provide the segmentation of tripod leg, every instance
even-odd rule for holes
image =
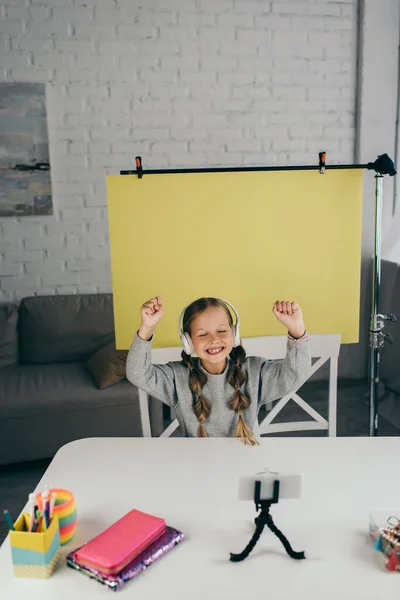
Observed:
[[[296,560],[301,560],[306,558],[304,551],[298,552],[294,551],[291,546],[289,542],[285,536],[276,526],[273,521],[272,516],[268,513],[266,516],[266,523],[270,530],[276,535],[283,545],[288,555],[292,558]]]
[[[257,519],[256,529],[249,543],[243,551],[239,554],[235,554],[231,553],[230,556],[230,561],[234,562],[238,562],[242,561],[247,558],[255,546],[259,539],[262,533],[265,526],[265,520],[263,519],[261,514]]]

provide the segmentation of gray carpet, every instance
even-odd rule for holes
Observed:
[[[366,380],[338,380],[338,413],[337,432],[338,436],[369,436],[369,418],[368,385]],[[28,499],[28,494],[33,490],[45,471],[51,459],[29,462],[0,467],[0,505],[1,513],[7,507],[14,517],[19,514]],[[380,413],[379,436],[400,436],[400,396],[383,390],[380,402]],[[327,401],[328,395],[326,382],[311,382],[304,385],[298,394],[303,398],[324,417],[327,418]],[[306,414],[296,407],[295,403],[289,403],[276,419],[276,422],[284,420],[304,420]],[[314,432],[293,432],[285,434],[275,434],[281,436],[327,436],[327,431],[316,431]],[[0,523],[0,545],[7,534],[7,527],[3,519]]]

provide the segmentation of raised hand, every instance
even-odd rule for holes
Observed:
[[[156,326],[163,316],[165,311],[163,305],[161,296],[157,296],[143,303],[140,310],[142,321],[141,326],[139,330],[139,336],[144,340],[149,340],[153,334]]]
[[[276,301],[273,305],[273,312],[277,319],[287,328],[290,335],[297,338],[301,337],[305,332],[305,327],[302,312],[299,303],[281,300],[283,301]]]

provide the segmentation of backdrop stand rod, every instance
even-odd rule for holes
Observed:
[[[228,173],[235,172],[255,172],[278,171],[315,171],[320,172],[320,164],[316,165],[292,166],[268,166],[246,167],[215,167],[193,168],[154,169],[144,170],[141,166],[140,171],[140,179],[142,175],[173,174],[204,173],[209,173],[224,172]],[[325,165],[324,170],[350,169],[372,169],[374,163],[370,163],[366,164],[342,165]],[[121,170],[119,175],[138,175],[138,169],[133,170]]]

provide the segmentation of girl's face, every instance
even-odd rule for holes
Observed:
[[[210,307],[196,316],[192,321],[190,334],[195,352],[200,359],[202,365],[208,372],[216,374],[223,372],[226,366],[227,358],[232,350],[233,346],[233,335],[230,323],[227,315],[223,308],[216,307]]]

